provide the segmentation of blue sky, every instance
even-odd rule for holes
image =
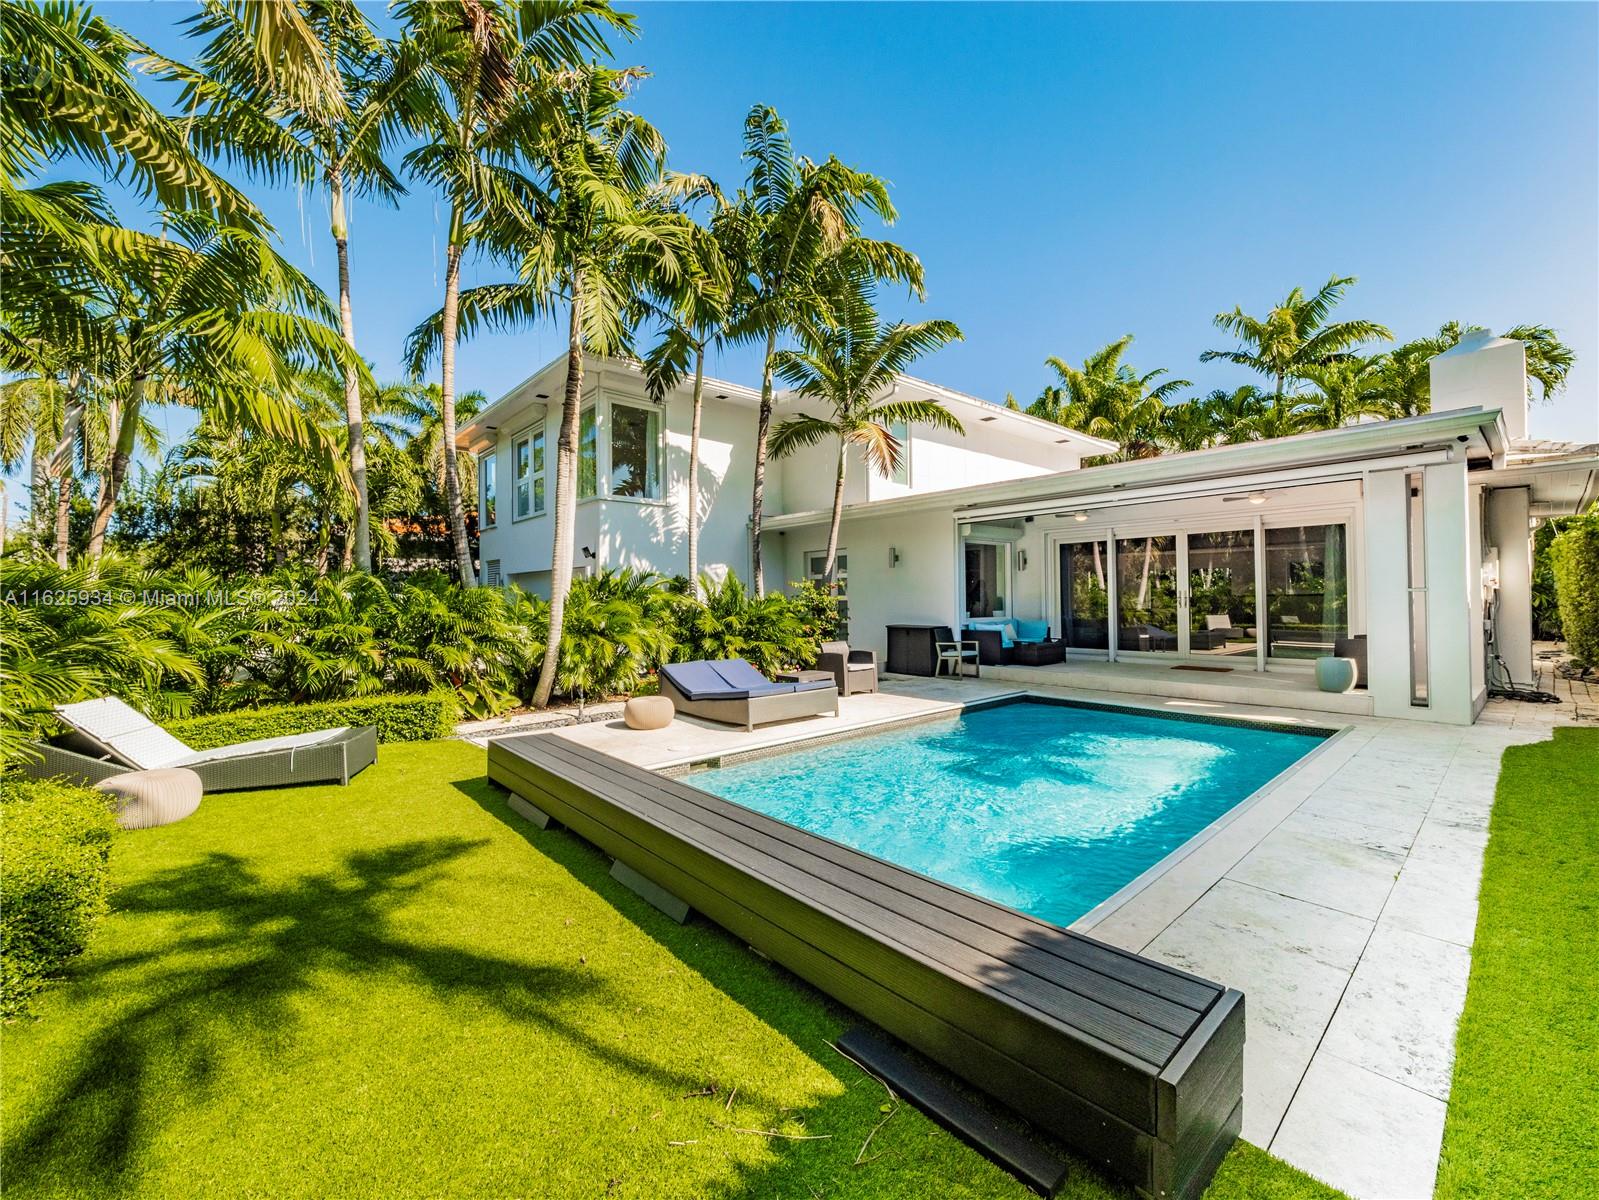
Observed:
[[[636,3],[641,36],[617,57],[650,69],[634,105],[666,133],[674,166],[738,184],[741,118],[753,103],[771,103],[789,122],[800,153],[837,156],[889,179],[902,217],[889,235],[922,256],[929,289],[924,307],[893,298],[889,311],[955,319],[967,339],[922,362],[916,373],[988,398],[1031,398],[1047,380],[1047,354],[1077,360],[1123,333],[1135,333],[1134,365],[1167,368],[1203,390],[1247,380],[1238,368],[1196,361],[1202,349],[1229,344],[1210,319],[1236,304],[1260,313],[1297,283],[1313,288],[1334,273],[1359,276],[1344,311],[1384,322],[1403,340],[1455,318],[1502,328],[1526,321],[1554,325],[1579,354],[1568,394],[1533,414],[1534,433],[1559,438],[1599,438],[1599,7],[1593,4],[1183,5]],[[359,206],[352,227],[355,309],[360,346],[382,375],[397,375],[404,334],[440,302],[443,210],[417,189],[396,210]],[[561,334],[548,330],[476,340],[461,350],[460,384],[495,396],[561,350]],[[322,198],[285,192],[262,197],[290,256],[332,289],[332,255]],[[167,53],[186,53],[176,27],[188,3],[105,4],[104,14]],[[713,365],[719,375],[754,383],[756,353],[734,348]],[[467,268],[467,284],[501,276],[488,266]],[[165,421],[176,435],[189,424],[182,413]]]

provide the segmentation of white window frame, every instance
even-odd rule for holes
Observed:
[[[847,548],[839,546],[835,556],[840,564],[836,574],[834,597],[841,606],[838,639],[848,641],[849,615]],[[804,563],[807,580],[819,586],[825,585],[826,548],[805,552]],[[820,560],[819,566],[812,570],[812,560]]]
[[[604,484],[603,495],[608,499],[619,502],[646,505],[659,505],[667,503],[667,490],[665,445],[667,432],[666,408],[645,401],[606,396],[606,410],[600,439],[604,445],[601,461]],[[613,440],[617,408],[633,409],[655,417],[657,430],[653,452],[653,463],[657,494],[644,496],[624,496],[615,494],[612,489],[614,470],[614,447]]]
[[[485,451],[478,456],[478,513],[479,531],[497,527],[497,501],[498,497],[497,480],[497,444],[496,447]],[[494,503],[493,519],[487,519],[489,514],[488,502],[492,496]]]
[[[888,482],[901,487],[910,488],[912,484],[912,444],[911,425],[907,422],[895,422],[888,426],[889,433],[899,443],[900,449],[899,469],[889,475]],[[896,428],[903,430],[902,434],[895,432]]]
[[[544,516],[546,509],[544,501],[548,491],[548,484],[541,490],[538,485],[544,482],[549,458],[546,425],[543,421],[524,429],[512,438],[513,522]],[[520,481],[517,477],[517,454],[522,445],[528,446],[529,471],[527,480],[528,488],[528,512],[520,512]],[[542,454],[544,463],[541,467],[536,449]]]

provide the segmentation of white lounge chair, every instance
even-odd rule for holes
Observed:
[[[58,706],[55,711],[70,730],[53,744],[36,744],[34,748],[43,758],[26,765],[27,773],[36,777],[72,776],[92,784],[126,771],[184,767],[199,773],[206,792],[277,787],[290,784],[337,781],[342,784],[376,760],[376,730],[372,727],[344,727],[262,739],[197,752],[118,697],[105,698]]]

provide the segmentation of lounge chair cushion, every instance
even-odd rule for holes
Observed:
[[[97,699],[59,706],[56,711],[74,730],[80,743],[88,743],[94,751],[140,769],[155,769],[173,766],[193,757],[196,752],[140,712],[116,697]]]
[[[715,661],[700,661],[665,665],[660,672],[688,701],[748,699],[757,696],[781,694],[802,690],[813,690],[810,686],[767,681],[752,665],[741,659]]]
[[[1049,622],[1045,620],[1031,621],[1017,620],[1012,623],[1015,629],[1014,640],[1019,643],[1039,643],[1049,640]]]
[[[980,619],[967,621],[967,628],[996,632],[1001,635],[1001,644],[1004,649],[1013,647],[1016,637],[1016,628],[1009,620],[1002,620]]]
[[[338,727],[299,734],[272,737],[218,747],[203,751],[191,752],[176,765],[188,766],[225,759],[283,750],[302,749],[338,741],[348,734],[350,727]]]

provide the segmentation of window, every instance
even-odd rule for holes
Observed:
[[[848,597],[848,560],[846,551],[840,548],[837,552],[834,592],[837,602],[837,611],[839,622],[838,639],[848,641],[849,604]],[[813,551],[806,554],[806,573],[809,580],[819,585],[826,585],[826,551]]]
[[[1007,615],[1005,593],[1008,581],[1010,548],[1007,544],[967,542],[964,548],[965,570],[966,618],[1003,617]]]
[[[909,428],[905,422],[896,422],[889,425],[888,430],[898,446],[898,459],[891,478],[894,483],[905,486],[910,485],[910,456],[911,450]]]
[[[612,403],[610,414],[610,495],[614,497],[661,499],[660,462],[660,414],[659,409]]]
[[[596,410],[591,407],[581,411],[579,428],[578,494],[580,498],[590,498],[597,495],[598,468],[598,444]]]
[[[1268,647],[1268,658],[1275,660],[1308,660],[1334,653],[1337,640],[1348,635],[1348,610],[1345,525],[1331,524],[1269,529],[1265,530],[1266,570],[1265,589]]]
[[[479,508],[480,506],[479,522],[480,528],[490,528],[496,524],[496,453],[491,451],[481,455],[480,463]]]
[[[545,508],[545,480],[544,475],[545,433],[540,429],[517,439],[513,445],[514,519],[520,519],[543,513]]]

